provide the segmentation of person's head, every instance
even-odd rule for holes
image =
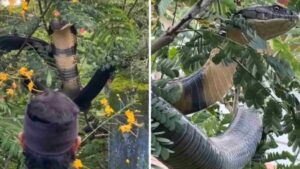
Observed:
[[[77,106],[68,97],[61,93],[52,91],[47,91],[35,97],[34,97],[28,105],[25,113],[24,124],[24,130],[19,136],[20,144],[22,145],[25,158],[25,164],[28,169],[68,169],[70,165],[74,160],[75,156],[80,144],[80,137],[78,137],[78,122],[77,117],[79,110]]]

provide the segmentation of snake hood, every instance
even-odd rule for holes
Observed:
[[[266,40],[268,40],[276,37],[288,31],[294,27],[298,22],[299,21],[299,17],[297,13],[279,5],[275,4],[274,5],[266,6],[255,6],[243,9],[237,12],[233,17],[237,17],[241,16],[244,17],[249,24],[257,33],[260,37]],[[232,39],[241,43],[245,42],[244,41],[243,39],[238,38],[238,34],[242,33],[236,29],[228,29],[227,32],[228,33],[228,37]]]

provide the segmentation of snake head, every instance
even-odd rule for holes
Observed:
[[[236,13],[235,16],[239,16],[242,15],[246,20],[252,28],[256,30],[257,34],[261,37],[266,40],[274,38],[280,35],[285,33],[294,27],[299,21],[299,17],[297,13],[284,7],[277,4],[273,4],[275,5],[265,6],[256,6],[243,9]]]

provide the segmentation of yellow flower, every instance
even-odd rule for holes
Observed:
[[[128,159],[127,158],[125,162],[128,164],[130,163],[130,160]]]
[[[136,119],[133,111],[127,110],[125,113],[125,114],[127,118],[127,122],[130,124],[136,123]]]
[[[21,74],[21,75],[27,72],[28,70],[29,69],[25,67],[21,67],[19,70],[19,74]]]
[[[33,70],[31,70],[27,72],[25,76],[26,77],[29,79],[31,79],[33,75]]]
[[[73,167],[76,169],[79,169],[83,167],[83,165],[80,159],[76,159],[73,163]]]
[[[8,80],[9,75],[6,73],[0,72],[0,81],[4,81],[3,82],[7,80]]]
[[[119,128],[122,133],[126,133],[131,131],[132,127],[132,125],[131,124],[127,124],[125,125],[121,125]]]
[[[26,0],[22,0],[22,10],[26,12],[28,9],[28,4]]]
[[[33,70],[30,70],[29,72],[28,68],[24,67],[21,67],[19,70],[19,74],[26,77],[26,78],[31,79],[33,75]]]
[[[28,85],[27,86],[28,90],[31,92],[33,89],[34,85],[33,81],[30,81]]]
[[[106,106],[108,105],[108,100],[104,98],[100,100],[101,105]]]
[[[28,68],[24,67],[21,67],[19,70],[19,74],[24,76],[28,71]]]
[[[80,1],[78,0],[72,0],[72,3],[78,3]]]
[[[107,105],[104,110],[106,116],[109,117],[113,114],[114,111],[112,107],[108,105]]]
[[[6,89],[6,94],[9,96],[13,96],[14,94],[14,90],[10,88],[11,89]]]

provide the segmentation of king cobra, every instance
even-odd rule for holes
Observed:
[[[216,65],[210,57],[202,69],[187,77],[171,81],[166,86],[175,86],[180,92],[179,97],[173,98],[162,98],[153,93],[152,98],[152,117],[154,121],[158,121],[161,125],[154,131],[166,131],[161,137],[171,140],[173,143],[169,148],[174,151],[164,163],[173,169],[242,169],[251,159],[255,153],[257,146],[261,139],[262,133],[262,122],[257,111],[244,105],[238,106],[238,110],[232,123],[225,133],[219,136],[209,138],[199,129],[188,121],[186,117],[182,116],[175,128],[170,128],[169,124],[165,124],[165,120],[158,118],[157,114],[163,115],[167,117],[177,117],[174,115],[189,114],[201,110],[218,101],[226,94],[233,85],[233,76],[236,70],[237,64],[231,63],[226,65],[222,63]],[[238,12],[236,15],[242,15],[259,36],[265,40],[273,38],[286,32],[292,28],[297,24],[299,19],[296,13],[276,4],[269,6],[259,6],[246,8]],[[248,43],[246,36],[237,28],[229,28],[226,33],[227,37],[239,43],[244,44]]]
[[[90,106],[92,101],[99,93],[105,85],[107,81],[116,68],[112,67],[104,70],[100,69],[97,69],[93,76],[86,86],[78,91],[78,74],[76,66],[76,62],[72,62],[73,57],[67,56],[66,59],[68,59],[67,65],[71,68],[69,72],[75,72],[69,76],[68,71],[61,71],[60,75],[65,77],[65,81],[63,77],[63,90],[65,87],[65,93],[69,94],[69,95],[74,101],[82,111],[88,110]],[[62,62],[62,59],[55,59],[55,56],[64,52],[58,52],[58,51],[54,46],[55,44],[51,45],[48,43],[40,39],[31,37],[32,38],[28,38],[20,35],[4,35],[0,37],[0,57],[4,54],[15,50],[19,50],[24,44],[26,50],[36,51],[38,55],[44,59],[49,63],[49,67],[55,65],[53,62],[54,59],[56,62]],[[73,38],[74,30],[70,32],[74,28],[69,26],[62,30],[69,29],[66,32],[66,36]],[[35,86],[39,90],[43,90],[47,87],[39,82],[35,81]],[[71,77],[75,80],[71,80],[71,84],[66,77]],[[64,69],[64,66],[60,67],[56,67],[59,71]],[[76,51],[72,50],[69,55],[74,55]],[[59,47],[64,46],[60,44],[56,45]],[[68,43],[75,46],[77,45],[73,43]],[[54,58],[50,61],[49,58]],[[28,83],[26,80],[23,82]],[[74,40],[70,42],[75,42]],[[62,51],[67,51],[66,49]],[[65,63],[61,63],[62,65]],[[70,88],[66,87],[70,86]]]
[[[55,60],[57,69],[58,69],[62,83],[62,92],[68,96],[73,99],[79,94],[80,90],[80,83],[78,70],[77,66],[77,62],[78,58],[76,54],[77,50],[77,43],[76,30],[74,26],[65,21],[61,21],[53,20],[50,25],[49,34],[51,37],[53,45],[51,45]]]

